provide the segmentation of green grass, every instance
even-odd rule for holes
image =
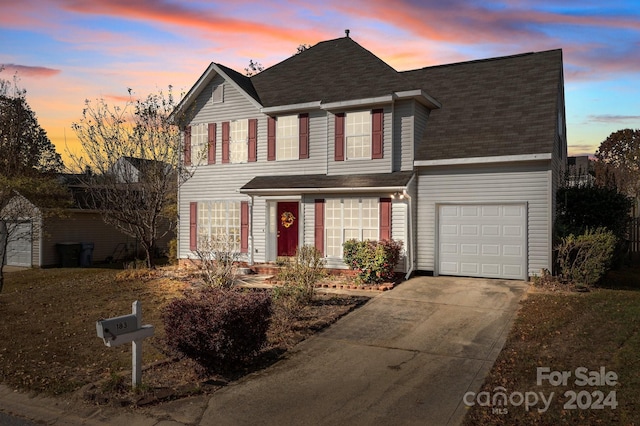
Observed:
[[[481,389],[493,395],[497,387],[505,387],[507,396],[517,392],[543,392],[547,398],[554,391],[554,397],[547,412],[540,412],[534,408],[527,411],[523,405],[507,404],[508,414],[495,413],[491,406],[476,405],[469,410],[465,423],[469,425],[484,424],[577,424],[640,424],[640,291],[636,290],[640,281],[640,269],[627,269],[610,273],[604,283],[610,288],[599,288],[587,293],[532,292],[523,303],[506,344]],[[618,405],[614,410],[607,406],[603,409],[572,409],[564,405],[569,401],[564,392],[587,392],[590,396],[583,395],[583,403],[594,399],[593,392],[601,391],[605,396],[614,391]],[[598,371],[602,366],[618,375],[617,386],[577,386],[575,372],[578,367],[585,367],[590,371]],[[551,371],[571,371],[566,385],[552,386],[546,381],[537,385],[537,367],[549,367]]]

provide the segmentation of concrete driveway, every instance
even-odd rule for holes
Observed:
[[[463,401],[464,392],[478,390],[500,351],[527,286],[526,282],[445,277],[416,277],[402,284],[392,291],[381,294],[322,333],[298,345],[288,359],[216,392],[210,401],[199,423],[203,425],[301,425],[345,425],[403,424],[454,425],[461,423],[466,410]]]

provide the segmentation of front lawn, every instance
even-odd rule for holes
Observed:
[[[163,270],[150,276],[140,275],[135,271],[126,279],[116,279],[123,271],[96,268],[78,269],[37,269],[6,273],[4,290],[0,297],[0,382],[23,391],[33,391],[53,395],[67,395],[90,383],[99,383],[100,402],[108,402],[111,393],[118,398],[122,398],[122,391],[130,386],[131,344],[108,348],[96,334],[95,320],[131,313],[131,303],[136,300],[141,301],[143,324],[155,325],[155,335],[143,341],[143,365],[154,367],[143,372],[142,383],[148,391],[158,384],[165,388],[173,388],[188,384],[192,390],[199,387],[197,383],[211,378],[198,377],[194,364],[184,361],[169,360],[163,340],[164,331],[160,315],[161,308],[174,298],[181,296],[189,281],[172,273],[171,269]],[[329,324],[352,309],[362,304],[368,298],[318,296],[311,305],[301,310],[286,325],[279,321],[273,321],[264,360],[257,368],[269,362],[296,343]]]
[[[600,288],[586,293],[564,292],[548,292],[534,288],[523,303],[507,342],[485,382],[480,393],[468,396],[468,401],[476,404],[470,408],[465,420],[466,425],[489,424],[511,425],[516,424],[573,424],[577,425],[594,424],[640,424],[640,291],[633,289],[640,280],[640,269],[627,269],[610,273],[605,280],[608,289]]]

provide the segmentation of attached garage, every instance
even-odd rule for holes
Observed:
[[[444,275],[454,275],[491,278],[527,279],[526,221],[526,204],[460,204],[448,205],[438,205],[438,250],[437,254],[438,264],[437,273]]]
[[[32,267],[32,223],[24,223],[20,223],[10,226],[14,227],[11,233],[13,237],[9,241],[7,245],[7,251],[6,264],[10,266],[17,266]]]

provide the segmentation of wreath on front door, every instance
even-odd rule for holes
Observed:
[[[295,221],[295,217],[292,213],[287,211],[288,212],[283,212],[281,216],[281,221],[282,225],[286,228],[288,228],[293,225],[294,221]]]

